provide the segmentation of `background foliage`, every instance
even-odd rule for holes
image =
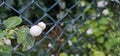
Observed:
[[[98,56],[119,56],[120,54],[120,31],[119,26],[120,26],[119,22],[120,18],[120,11],[119,13],[120,6],[120,2],[117,0],[101,0],[107,2],[107,5],[102,8],[98,7],[98,2],[102,1],[100,0],[43,0],[45,1],[39,0],[0,0],[0,47],[0,55],[5,56],[51,56]],[[42,21],[46,23],[47,24],[47,28],[45,30],[40,36],[36,37],[32,37],[29,33],[29,29],[31,26],[36,24],[41,21]],[[102,11],[107,10],[107,11],[104,12]],[[11,43],[8,42],[12,41],[11,42]],[[15,17],[10,17],[13,16]]]

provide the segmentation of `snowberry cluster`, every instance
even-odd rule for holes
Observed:
[[[33,36],[39,36],[46,27],[46,24],[43,22],[38,23],[37,25],[33,25],[30,29],[30,34]]]

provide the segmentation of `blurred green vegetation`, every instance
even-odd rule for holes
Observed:
[[[63,35],[61,37],[55,44],[53,48],[49,51],[48,55],[71,56],[79,55],[82,56],[119,56],[120,54],[120,21],[119,23],[120,17],[120,11],[119,13],[120,6],[119,1],[115,0],[105,0],[106,3],[107,1],[107,5],[105,7],[101,8],[97,6],[99,4],[96,4],[102,0],[80,0],[82,1],[74,0],[63,0],[59,2],[63,2],[63,1],[67,4],[63,6],[66,6],[65,9],[61,9],[59,5],[60,4],[58,4],[49,11],[46,12],[47,13],[54,19],[52,20],[47,16],[42,19],[45,23],[54,23],[53,20],[57,21],[58,20],[64,16],[67,11],[68,13],[68,15],[63,18],[58,25],[61,30],[55,30],[58,29],[57,27],[51,31],[48,35],[53,41],[49,40],[46,38],[40,45],[37,50],[29,54],[26,54],[29,50],[27,50],[28,45],[33,46],[34,44],[35,39],[33,39],[30,35],[26,34],[28,33],[28,26],[23,27],[22,25],[29,25],[27,24],[29,23],[24,20],[22,21],[18,19],[18,20],[10,20],[8,18],[12,16],[19,16],[21,15],[25,17],[29,20],[34,23],[40,18],[44,15],[46,10],[52,6],[56,1],[57,0],[43,0],[45,1],[39,0],[35,0],[35,3],[26,8],[26,6],[32,1],[28,0],[6,0],[5,4],[6,3],[8,4],[20,12],[21,14],[18,13],[6,5],[2,5],[0,8],[0,41],[4,37],[8,39],[12,40],[12,45],[3,45],[2,41],[0,44],[0,55],[4,54],[4,56],[11,55],[12,53],[12,48],[13,50],[14,45],[21,43],[23,44],[22,49],[21,47],[16,50],[19,51],[23,53],[26,55],[32,56],[40,55],[44,55],[46,50],[50,49],[47,47],[50,42],[51,42],[53,45],[56,40],[56,39],[60,34],[62,29],[66,28]],[[14,38],[12,38],[14,33],[12,31],[12,34],[9,34],[11,29],[16,31],[18,37],[17,40],[19,42],[15,43],[12,39]],[[79,2],[73,9],[69,10],[69,8],[77,2]],[[71,20],[75,20],[81,13],[82,15],[82,16],[74,22]],[[47,25],[47,28],[45,32],[46,33],[48,29],[49,30],[52,25]],[[37,3],[42,7],[42,9],[38,7],[38,6],[34,4]],[[17,54],[12,54],[14,55],[18,56],[17,55]],[[19,25],[21,22],[22,24],[19,26]],[[9,30],[4,30],[7,28]],[[6,19],[8,19],[8,20],[9,21],[5,20]],[[102,11],[107,10],[104,12]],[[27,38],[28,36],[29,38],[29,39]],[[2,2],[1,0],[0,3]],[[56,16],[61,16],[59,17]],[[24,37],[22,38],[19,37]],[[25,7],[25,11],[24,9]]]

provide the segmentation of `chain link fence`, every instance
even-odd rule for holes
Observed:
[[[84,26],[85,22],[91,18],[96,20],[97,21],[101,18],[96,16],[99,16],[97,15],[96,15],[98,12],[101,15],[103,9],[97,8],[97,0],[62,0],[0,0],[0,17],[1,21],[2,21],[11,16],[18,16],[22,18],[23,19],[23,23],[20,25],[26,25],[30,27],[31,26],[37,24],[37,23],[42,21],[46,23],[47,27],[42,34],[38,37],[36,37],[36,40],[34,46],[29,50],[25,52],[20,51],[16,50],[20,45],[18,44],[17,43],[14,47],[13,54],[11,55],[16,56],[59,56],[60,53],[63,52],[67,53],[68,55],[72,54],[77,56],[82,55],[85,53],[87,53],[91,50],[88,50],[84,49],[82,45],[86,44],[87,42],[92,41],[92,38],[86,39],[85,33],[81,34],[79,30],[80,28]],[[94,7],[95,11],[96,14],[94,15],[93,14],[89,14],[88,10],[93,9]],[[71,39],[75,38],[78,41],[71,40]],[[106,1],[110,3],[112,2],[108,0],[107,0]],[[114,4],[120,4],[116,2],[115,2]],[[108,5],[109,8],[112,5]],[[117,5],[116,8],[118,8]],[[76,35],[77,39],[75,37]],[[92,11],[91,13],[93,13]],[[75,42],[77,43],[74,43]]]

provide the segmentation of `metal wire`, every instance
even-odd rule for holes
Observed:
[[[78,13],[80,14],[75,17],[72,17],[70,13],[72,10],[75,11],[77,10],[73,10],[78,6],[81,1],[80,0],[76,0],[76,2],[69,7],[67,7],[64,9],[59,9],[61,8],[57,9],[56,12],[58,9],[58,14],[59,14],[59,12],[64,11],[64,15],[60,18],[55,17],[57,16],[57,13],[56,15],[52,15],[52,13],[56,13],[52,11],[54,9],[55,11],[55,7],[57,7],[58,6],[59,8],[59,2],[60,4],[61,0],[56,0],[54,4],[49,7],[48,7],[44,5],[45,8],[43,8],[40,4],[40,3],[35,0],[29,0],[27,1],[31,1],[22,7],[23,8],[17,9],[13,7],[16,7],[6,2],[7,1],[9,0],[2,0],[1,4],[0,2],[0,7],[5,6],[19,15],[16,15],[22,18],[22,19],[30,25],[32,26],[32,25],[36,24],[41,21],[46,21],[45,24],[46,22],[47,26],[49,26],[47,30],[42,33],[43,37],[40,37],[42,38],[38,40],[40,41],[36,41],[33,47],[26,53],[19,51],[15,50],[18,48],[19,44],[14,47],[14,51],[13,54],[15,54],[23,56],[27,56],[27,54],[31,54],[34,53],[35,50],[38,51],[36,55],[36,56],[40,56],[44,55],[45,56],[49,56],[53,54],[56,56],[58,56],[60,52],[62,52],[65,50],[62,50],[65,45],[69,45],[66,43],[70,40],[68,39],[72,39],[75,34],[79,32],[77,31],[78,32],[74,32],[74,34],[70,37],[66,37],[64,36],[69,36],[69,35],[66,31],[68,27],[66,26],[70,26],[68,24],[74,25],[72,24],[74,24],[78,21],[79,21],[83,22],[79,25],[83,25],[83,24],[87,19],[88,18],[82,19],[81,18],[83,15],[83,13]],[[33,4],[43,11],[43,15],[40,17],[36,17],[35,21],[36,20],[37,21],[33,22],[31,21],[30,17],[25,17],[23,13],[29,8],[32,6],[30,5],[34,5]],[[41,42],[45,42],[47,38],[48,40],[49,38],[49,40],[51,43],[52,47],[44,48],[41,46],[44,45],[46,44],[44,44]],[[58,43],[60,39],[61,39],[64,38],[64,40],[62,44],[60,43]],[[90,6],[91,8],[94,2],[93,0],[91,3],[90,1]],[[80,37],[80,35],[78,41],[82,41],[80,40],[84,37]],[[66,20],[65,20],[68,16],[69,19],[69,17],[72,19]],[[59,26],[62,24],[65,26],[63,27]],[[58,36],[54,36],[53,38],[52,33],[53,35],[55,34]],[[64,49],[67,51],[69,51],[69,49]],[[49,22],[50,19],[53,22]],[[73,47],[77,49],[77,47],[75,46]],[[40,2],[44,3],[43,1]],[[74,13],[73,16],[75,16]],[[53,1],[55,0],[50,0]],[[65,0],[64,2],[66,3]],[[71,3],[73,2],[72,0]],[[30,12],[32,11],[27,11]],[[10,13],[13,14],[15,13]],[[33,17],[32,19],[34,20]],[[51,32],[56,32],[54,33]],[[55,52],[54,49],[56,50]],[[0,9],[2,9],[1,7]],[[47,45],[48,45],[47,43],[46,46]],[[58,48],[56,49],[54,48]],[[41,51],[42,49],[42,53]]]

